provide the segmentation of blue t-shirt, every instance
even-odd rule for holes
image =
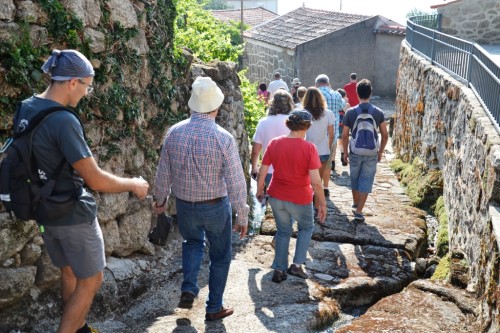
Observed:
[[[51,113],[38,128],[33,136],[33,152],[40,180],[53,179],[57,180],[53,191],[58,193],[67,192],[82,188],[84,181],[70,166],[78,161],[93,155],[84,138],[83,130],[77,118],[71,113],[64,111]],[[96,217],[96,203],[90,193],[83,189],[80,194],[74,210],[62,218],[52,221],[43,221],[43,225],[66,225],[86,223],[92,222]],[[22,131],[33,117],[41,111],[48,108],[62,105],[54,101],[33,96],[23,101],[17,117],[16,131]],[[63,159],[67,161],[64,165],[59,175],[53,175]]]

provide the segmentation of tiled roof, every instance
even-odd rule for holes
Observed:
[[[375,33],[382,34],[398,35],[403,36],[407,35],[406,34],[406,30],[405,26],[395,25],[382,25],[372,31]]]
[[[243,8],[243,20],[246,25],[253,27],[260,24],[270,20],[280,15],[261,7],[257,7],[255,8]],[[215,18],[222,21],[226,22],[231,20],[234,21],[239,22],[241,18],[241,9],[233,9],[231,10],[213,10],[211,11]]]
[[[447,6],[450,4],[462,1],[460,0],[453,0],[455,1],[450,1],[446,3],[433,5],[430,6],[431,9],[435,9]],[[443,0],[445,1],[447,0]]]
[[[370,16],[327,11],[314,9],[304,7],[300,7],[295,10],[266,22],[244,32],[245,37],[265,42],[269,44],[292,49],[301,44],[351,25],[368,19]]]

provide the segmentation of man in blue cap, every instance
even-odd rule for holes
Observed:
[[[128,178],[118,177],[99,168],[85,140],[83,128],[76,114],[64,111],[63,107],[76,107],[80,100],[92,92],[94,71],[90,62],[84,55],[75,50],[54,50],[41,69],[51,77],[51,83],[46,90],[23,101],[14,118],[15,131],[20,133],[39,112],[54,107],[61,107],[61,111],[51,113],[37,129],[33,136],[33,154],[41,181],[51,178],[57,179],[54,191],[58,193],[74,193],[75,204],[73,209],[59,217],[48,220],[37,219],[48,252],[54,265],[61,269],[61,290],[64,307],[57,333],[97,332],[85,323],[85,319],[95,296],[102,283],[105,264],[104,241],[97,218],[95,201],[92,196],[83,186],[84,184],[95,191],[111,193],[132,192],[142,199],[146,197],[149,185],[143,178]]]

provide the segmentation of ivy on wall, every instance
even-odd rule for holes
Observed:
[[[0,66],[5,69],[4,84],[9,89],[4,89],[0,96],[0,142],[4,142],[10,133],[11,121],[17,102],[44,90],[49,83],[49,77],[42,74],[40,68],[53,48],[63,49],[67,48],[78,49],[90,59],[100,64],[96,70],[94,81],[96,88],[89,98],[82,99],[78,106],[77,110],[85,120],[98,120],[106,128],[105,137],[102,142],[110,153],[104,156],[103,161],[121,153],[113,141],[132,136],[143,138],[136,143],[146,150],[146,158],[156,159],[151,137],[142,133],[150,129],[138,122],[145,107],[154,104],[161,112],[159,118],[150,120],[154,125],[153,130],[163,131],[167,125],[186,117],[186,115],[177,115],[172,112],[170,105],[175,95],[175,80],[183,76],[186,71],[187,63],[173,44],[177,1],[160,0],[154,4],[146,3],[143,14],[150,29],[148,39],[149,53],[147,57],[152,79],[144,94],[133,92],[125,80],[124,68],[141,69],[146,56],[142,57],[127,46],[127,42],[138,34],[138,30],[134,28],[127,29],[110,20],[110,12],[104,0],[98,0],[102,16],[99,26],[95,28],[106,35],[105,52],[93,54],[83,33],[83,24],[79,18],[69,11],[57,0],[41,0],[37,3],[50,19],[43,23],[48,35],[46,44],[34,46],[30,38],[30,27],[28,23],[19,23],[20,31],[9,40],[0,42]],[[170,79],[166,75],[169,70],[171,74]]]
[[[195,0],[159,0],[153,4],[145,1],[142,15],[148,26],[147,35],[149,50],[147,56],[140,56],[126,45],[139,31],[134,28],[125,28],[110,19],[110,12],[104,0],[98,0],[102,16],[99,26],[95,28],[106,35],[105,52],[93,54],[83,32],[83,24],[79,18],[65,8],[59,0],[38,0],[40,7],[50,19],[44,23],[48,33],[47,44],[34,46],[30,38],[30,27],[28,23],[19,23],[20,30],[11,40],[0,42],[0,66],[7,69],[3,78],[8,88],[0,93],[0,142],[4,142],[9,132],[16,103],[34,94],[43,91],[49,83],[48,77],[39,70],[53,48],[76,48],[90,59],[99,63],[94,80],[96,88],[90,97],[80,100],[77,110],[85,120],[95,120],[106,126],[105,137],[99,144],[109,146],[103,161],[121,153],[113,143],[125,137],[135,137],[136,143],[145,150],[148,159],[156,160],[157,155],[153,148],[151,135],[146,135],[145,131],[153,131],[153,137],[159,137],[167,126],[186,118],[187,114],[173,112],[171,104],[176,95],[176,81],[187,76],[188,63],[181,50],[186,46],[196,57],[207,62],[217,59],[224,61],[237,61],[243,49],[238,23],[225,24],[218,21]],[[265,115],[264,106],[258,103],[255,96],[256,88],[241,74],[242,92],[244,97],[246,126],[251,136],[259,119]],[[125,81],[124,68],[141,69],[147,58],[151,79],[143,95],[133,91]],[[144,122],[138,122],[145,108],[154,107],[162,111],[154,114]]]

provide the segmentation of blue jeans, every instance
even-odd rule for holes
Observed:
[[[298,232],[295,253],[293,263],[298,265],[306,262],[307,250],[310,242],[314,227],[313,212],[313,207],[312,203],[304,205],[297,204],[287,201],[283,201],[270,196],[269,200],[273,213],[275,219],[277,230],[275,237],[275,257],[271,267],[284,272],[288,267],[288,252],[289,244],[293,229],[292,228],[294,220],[298,222]]]
[[[190,292],[197,296],[200,290],[197,284],[198,276],[204,253],[205,237],[208,241],[209,247],[210,268],[209,279],[209,293],[206,308],[206,313],[214,313],[219,311],[223,304],[223,296],[231,260],[231,235],[232,225],[231,206],[226,196],[218,203],[207,204],[191,203],[178,199],[176,200],[177,218],[179,230],[184,240],[182,244],[182,255],[183,281],[181,287],[181,292]]]
[[[378,156],[365,156],[349,153],[350,176],[351,184],[351,189],[357,191],[365,193],[371,193],[376,172],[377,165],[378,161]]]

